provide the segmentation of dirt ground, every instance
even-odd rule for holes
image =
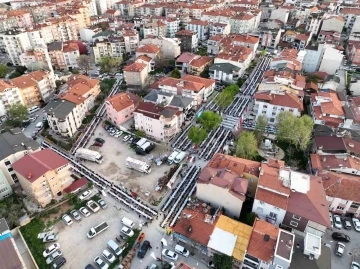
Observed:
[[[88,147],[99,152],[103,155],[104,160],[102,164],[87,162],[86,166],[98,173],[102,175],[109,180],[115,183],[123,186],[135,192],[144,200],[156,205],[156,201],[160,200],[165,195],[166,189],[161,192],[156,192],[155,189],[158,179],[170,171],[170,165],[164,164],[158,166],[150,159],[151,155],[155,159],[164,154],[170,155],[172,151],[165,146],[157,145],[151,153],[145,156],[136,155],[135,151],[130,148],[130,144],[126,142],[123,142],[124,135],[118,138],[111,137],[101,125],[98,126],[93,137],[101,137],[106,141],[102,147],[91,147],[93,141],[90,141]],[[129,156],[139,160],[145,161],[151,165],[152,170],[150,174],[141,173],[130,169],[126,167],[125,162],[126,158]]]

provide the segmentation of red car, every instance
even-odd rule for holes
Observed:
[[[102,143],[98,142],[94,142],[94,144],[92,146],[102,147],[104,145]]]

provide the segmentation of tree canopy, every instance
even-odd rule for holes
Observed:
[[[191,127],[188,133],[188,137],[191,141],[193,143],[196,145],[198,145],[207,138],[207,134],[208,135],[205,129],[196,126],[192,126],[194,127]]]
[[[257,148],[257,141],[254,133],[252,132],[246,131],[242,131],[240,135],[237,142],[236,149],[236,156],[246,159],[253,160],[258,155]]]
[[[215,253],[214,256],[213,262],[215,266],[215,268],[228,269],[232,269],[233,267],[233,256],[229,256],[225,254],[219,254]]]
[[[181,78],[181,73],[176,67],[170,74],[171,77],[176,78]]]
[[[155,65],[155,69],[159,69],[159,70],[163,71],[163,69],[169,66],[170,61],[171,60],[162,53],[158,53],[154,59]]]
[[[281,140],[286,141],[293,145],[300,150],[305,150],[309,144],[311,140],[312,131],[313,127],[313,122],[310,116],[306,115],[299,117],[294,116],[291,112],[287,111],[278,113],[280,114],[277,117],[277,139]]]
[[[78,59],[77,60],[78,65],[80,69],[85,70],[83,71],[87,74],[90,68],[90,60],[91,60],[90,56],[86,55],[80,55]]]
[[[221,93],[220,92],[216,98],[216,101],[218,105],[221,109],[225,109],[227,107],[232,103],[235,96],[238,92],[239,91],[239,87],[237,84],[234,84],[227,86]]]
[[[114,68],[120,66],[121,60],[120,58],[116,58],[108,56],[104,56],[106,57],[102,57],[99,63],[100,66],[102,71],[105,72],[111,72],[112,68]]]
[[[8,71],[8,67],[6,65],[0,64],[0,78],[3,78],[7,75]]]
[[[20,127],[23,125],[23,121],[27,120],[28,118],[28,112],[27,108],[23,105],[19,104],[15,104],[11,106],[10,106],[8,110],[7,111],[8,117],[6,121],[6,124],[13,127]]]
[[[255,127],[255,133],[257,141],[260,142],[266,130],[266,128],[268,125],[268,119],[266,115],[260,115],[257,119],[257,121]]]
[[[202,125],[205,130],[208,131],[214,130],[216,128],[221,124],[222,120],[221,116],[218,114],[214,112],[207,110],[200,115],[199,121]]]

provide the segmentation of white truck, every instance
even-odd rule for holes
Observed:
[[[142,161],[129,157],[126,160],[126,166],[131,169],[144,173],[149,174],[151,171],[151,167],[146,162]]]
[[[139,147],[141,147],[145,142],[146,144],[147,140],[146,138],[142,138],[135,144]]]
[[[96,226],[91,228],[89,232],[87,233],[87,237],[90,239],[94,237],[107,229],[108,229],[109,226],[108,225],[106,222],[104,222],[100,223],[100,224]]]
[[[83,148],[80,148],[76,151],[75,156],[77,158],[79,158],[95,162],[101,164],[103,161],[103,157],[99,152]]]
[[[174,162],[178,164],[179,163],[187,156],[187,153],[182,151],[183,152],[181,152],[175,157]]]
[[[86,204],[86,205],[91,211],[95,213],[100,210],[100,206],[94,201],[93,200],[89,200]]]
[[[180,152],[176,150],[168,157],[167,162],[169,165],[173,164],[174,161],[176,157]]]

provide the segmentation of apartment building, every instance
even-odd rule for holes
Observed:
[[[24,28],[31,27],[33,23],[31,14],[29,11],[23,10],[11,10],[7,12],[6,13],[6,17],[9,18],[13,17],[15,18],[17,22],[17,26],[20,28]]]
[[[63,52],[66,65],[67,69],[75,69],[79,67],[78,64],[78,58],[80,57],[80,53],[78,44],[75,40],[75,42],[73,42],[67,41],[69,42],[64,42],[63,47]]]
[[[166,24],[159,20],[155,22],[149,22],[144,24],[141,29],[142,29],[143,37],[145,38],[153,36],[158,37],[166,37],[167,35],[167,29]]]
[[[259,45],[263,48],[265,48],[276,49],[279,43],[281,35],[281,30],[279,29],[270,28],[264,27],[262,27],[254,31],[254,35],[258,36],[259,38]]]
[[[230,24],[228,23],[212,23],[209,27],[209,38],[210,38],[217,35],[226,35],[230,34],[231,28]]]
[[[164,55],[166,57],[170,59],[176,58],[180,55],[181,51],[180,46],[180,42],[179,40],[175,38],[157,37],[153,37],[151,38],[147,38],[143,39],[140,41],[140,45],[144,45],[151,44],[156,46],[160,48],[160,53]]]
[[[147,3],[149,4],[144,4],[135,8],[135,14],[138,16],[162,16],[164,10],[163,5],[155,3]]]
[[[273,20],[278,20],[286,24],[289,18],[290,13],[288,9],[279,7],[281,8],[278,8],[271,11],[270,19]]]
[[[348,32],[350,33],[354,33],[353,28],[355,24],[358,24],[360,13],[360,9],[358,8],[346,7],[342,7],[344,8],[339,9],[339,15],[343,17],[345,24],[344,26],[346,27]]]
[[[207,68],[212,65],[214,61],[213,57],[207,56],[202,56],[198,58],[192,60],[189,65],[190,69],[190,74],[197,76],[201,76],[199,75]]]
[[[236,66],[241,69],[240,70],[238,74],[243,75],[245,71],[249,66],[253,57],[253,50],[250,48],[242,46],[237,46],[235,51],[231,51],[225,50],[222,52],[218,53],[215,57],[214,63],[217,64],[224,63],[228,63]]]
[[[0,34],[0,48],[2,51],[7,53],[13,65],[20,65],[21,63],[20,58],[19,56],[23,53],[27,51],[32,48],[30,41],[26,32],[21,31],[17,30],[8,30],[8,31],[1,33]]]
[[[195,52],[198,46],[198,42],[199,42],[197,33],[189,30],[181,30],[176,33],[175,36],[177,38],[181,41],[181,51],[184,52]]]
[[[57,200],[58,201],[64,197],[64,189],[70,185],[75,180],[71,176],[71,167],[70,162],[50,149],[45,149],[40,151],[26,155],[12,164],[12,166],[18,178],[24,192],[32,199],[37,202],[40,206],[44,207],[53,200]]]
[[[235,16],[231,17],[229,22],[231,27],[231,33],[237,34],[248,33],[252,31],[256,28],[255,22],[256,18],[253,14],[249,13],[242,13]]]
[[[28,70],[32,70],[34,68],[39,68],[47,70],[53,71],[53,69],[49,53],[46,45],[40,45],[34,47],[30,50],[23,53],[19,56],[20,60],[22,66],[24,66],[28,68]]]
[[[19,88],[16,86],[10,83],[3,80],[0,80],[0,118],[6,115],[7,113],[7,109],[11,106],[16,104],[20,104],[24,105],[26,104],[24,100],[21,92]]]
[[[340,16],[333,16],[323,20],[322,25],[320,29],[322,31],[334,31],[339,32],[341,33],[345,25],[345,23],[344,19]]]
[[[147,45],[142,45],[137,48],[136,51],[136,57],[138,57],[142,55],[145,55],[151,58],[151,59],[155,59],[156,57],[160,52],[160,47],[152,44],[145,44]]]
[[[41,98],[44,102],[47,102],[56,88],[56,86],[54,74],[52,71],[48,71],[38,70],[33,72],[32,72],[22,76],[23,77],[29,76],[32,80],[36,82],[38,91],[39,91]],[[14,78],[11,82],[16,85],[14,82]],[[17,81],[17,85],[19,83],[18,79]]]
[[[40,150],[40,145],[34,140],[28,137],[23,134],[20,128],[15,128],[1,134],[0,135],[0,172],[2,172],[6,179],[9,185],[13,185],[19,182],[18,178],[12,166],[13,163],[20,159],[27,154],[35,152]]]
[[[170,140],[178,134],[181,130],[182,125],[184,121],[184,117],[183,112],[176,108],[168,106],[164,107],[148,102],[141,102],[137,107],[134,112],[135,129],[138,130],[144,131],[148,137],[152,138],[159,141],[165,142]]]
[[[77,40],[78,38],[78,29],[79,29],[77,20],[72,18],[69,16],[63,16],[61,17],[51,18],[47,19],[46,24],[51,26],[51,30],[53,34],[54,40],[68,41],[73,40]]]
[[[215,80],[218,81],[228,83],[236,83],[240,77],[240,68],[232,64],[228,63],[217,63],[212,65],[209,69],[210,78]]]
[[[190,20],[187,24],[186,29],[193,32],[197,33],[197,37],[199,41],[204,41],[208,39],[209,37],[209,31],[210,23],[209,21],[195,20]]]
[[[40,105],[41,97],[41,96],[40,92],[38,88],[38,83],[31,76],[27,75],[23,75],[23,76],[15,78],[11,80],[10,81],[11,84],[18,88],[22,98],[25,106],[29,108],[36,105]]]
[[[118,37],[110,37],[106,39],[96,39],[93,46],[93,51],[96,63],[100,62],[101,58],[108,56],[115,58],[122,58],[123,54],[126,53],[125,41],[124,37],[120,36]]]
[[[130,119],[134,117],[133,113],[136,108],[141,101],[140,97],[130,92],[124,92],[113,95],[115,96],[107,98],[105,102],[106,106],[106,112],[107,118],[117,126],[119,126]]]
[[[124,77],[125,82],[126,82],[128,87],[138,87],[142,88],[146,86],[146,80],[148,76],[148,66],[146,63],[136,62],[134,63],[124,67],[123,71]]]
[[[65,70],[67,69],[67,65],[65,59],[65,57],[63,51],[63,42],[61,41],[55,41],[53,42],[52,42],[47,45],[48,51],[48,52],[53,69],[58,70]]]

